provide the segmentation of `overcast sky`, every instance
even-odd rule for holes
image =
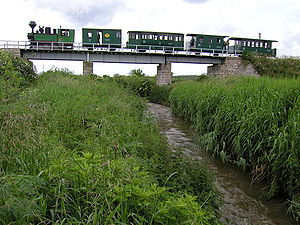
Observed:
[[[287,55],[300,56],[300,0],[253,0],[249,1],[239,0],[153,0],[149,1],[137,0],[23,0],[2,0],[0,8],[0,22],[1,26],[0,40],[27,40],[27,33],[31,31],[28,23],[33,19],[38,25],[56,28],[60,26],[67,28],[76,28],[75,42],[81,42],[81,27],[88,27],[122,29],[123,40],[126,41],[128,30],[143,30],[185,33],[194,33],[217,34],[239,37],[258,38],[258,33],[262,33],[262,39],[278,40],[277,46],[279,56]],[[127,74],[131,69],[142,68],[147,75],[154,75],[156,71],[156,65],[145,65],[111,64],[95,63],[94,70],[98,75],[108,74],[112,75],[116,73]],[[34,61],[39,71],[49,69],[54,65],[58,67],[67,67],[76,73],[82,73],[82,63],[78,62]],[[184,64],[173,64],[173,71],[176,75],[181,74],[200,74],[206,70],[203,66]]]

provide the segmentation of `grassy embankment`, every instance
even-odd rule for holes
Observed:
[[[286,57],[272,58],[260,55],[253,54],[249,53],[243,55],[243,59],[253,64],[256,69],[260,75],[264,77],[281,78],[294,78],[299,79],[300,77],[300,58],[298,57]]]
[[[179,116],[192,122],[198,134],[201,145],[225,161],[229,161],[246,170],[250,170],[253,175],[253,180],[267,180],[270,184],[270,189],[266,196],[271,197],[283,192],[289,200],[289,211],[298,221],[300,217],[300,141],[299,137],[300,131],[300,80],[288,79],[280,79],[241,77],[237,78],[232,78],[222,79],[209,79],[200,83],[192,82],[186,82],[175,86],[170,95],[170,101],[173,111]]]
[[[32,223],[53,224],[208,224],[219,224],[215,212],[218,203],[217,196],[212,183],[212,179],[205,169],[195,162],[187,162],[181,154],[169,151],[166,141],[161,135],[150,119],[143,116],[145,106],[141,100],[111,82],[100,82],[59,72],[49,72],[42,75],[26,90],[20,85],[15,85],[14,77],[8,74],[17,72],[27,85],[35,79],[22,77],[13,66],[10,71],[1,63],[1,85],[5,84],[7,88],[1,92],[0,131],[0,224],[28,224]]]

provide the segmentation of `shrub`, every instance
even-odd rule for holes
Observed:
[[[19,93],[22,88],[26,87],[36,79],[36,74],[33,69],[32,63],[30,61],[17,57],[13,55],[8,51],[0,50],[0,101],[9,101],[13,97]]]

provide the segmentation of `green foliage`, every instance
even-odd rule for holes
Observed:
[[[292,203],[290,210],[294,216],[299,213],[295,196],[299,196],[300,191],[300,146],[299,138],[300,128],[300,80],[295,80],[262,78],[240,77],[241,78],[209,79],[201,83],[193,82],[187,82],[176,85],[170,95],[170,101],[173,111],[178,115],[192,122],[198,133],[200,143],[213,154],[220,157],[224,161],[229,161],[237,165],[242,169],[251,171],[254,180],[267,180],[270,184],[270,189],[267,196],[271,197],[280,193],[284,193]]]
[[[36,79],[36,74],[33,69],[30,61],[17,57],[13,55],[8,51],[0,50],[0,103],[8,101],[19,93],[22,88],[26,87]]]
[[[144,77],[145,75],[145,73],[143,73],[142,69],[134,69],[130,71],[129,75],[133,77]]]
[[[115,78],[113,79],[118,83],[122,85],[122,86],[131,90],[136,94],[140,96],[141,97],[147,97],[150,95],[152,87],[154,86],[154,82],[153,78],[147,77],[130,77],[122,76],[113,77]]]
[[[9,175],[0,177],[0,224],[8,224],[14,220],[14,224],[28,224],[37,222],[39,216],[42,216],[44,208],[46,204],[44,198],[43,193],[46,188],[46,184],[44,180],[38,176],[22,175]]]
[[[264,55],[259,55],[252,53],[247,52],[243,54],[243,59],[252,63],[258,72],[261,76],[266,76],[274,78],[297,78],[297,80],[300,76],[300,58],[298,57],[284,57],[276,58],[268,57]]]
[[[40,76],[35,85],[20,95],[18,100],[0,109],[1,119],[0,147],[1,151],[0,160],[0,221],[4,224],[150,224],[219,224],[215,210],[218,204],[217,195],[213,188],[212,179],[203,168],[197,172],[198,167],[189,168],[184,157],[171,157],[166,141],[160,134],[159,129],[153,125],[152,120],[143,116],[145,106],[143,101],[112,82],[102,80],[98,82],[92,77],[70,75],[63,71],[50,71]],[[176,165],[181,165],[184,169],[182,169]]]
[[[168,105],[169,103],[168,99],[172,86],[157,86],[155,82],[155,78],[145,77],[132,77],[118,76],[114,78],[115,81],[120,84],[124,87],[133,91],[133,92],[141,97],[145,98],[154,103],[160,103],[158,104]]]

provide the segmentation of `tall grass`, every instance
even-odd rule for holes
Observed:
[[[100,82],[56,71],[46,73],[40,76],[34,86],[21,94],[17,100],[0,109],[1,113],[0,128],[0,224],[163,224],[219,224],[215,210],[218,206],[217,195],[212,183],[212,178],[204,168],[195,163],[187,164],[182,156],[169,151],[166,141],[160,134],[159,129],[153,125],[152,120],[143,116],[145,107],[143,101],[112,82]]]
[[[171,106],[176,114],[188,120],[192,121],[198,132],[200,144],[224,161],[229,161],[236,164],[244,170],[249,170],[253,175],[253,180],[267,180],[270,184],[270,188],[266,196],[270,198],[280,193],[285,193],[291,204],[289,212],[299,221],[300,169],[300,147],[299,143],[300,125],[300,110],[299,106],[300,92],[300,80],[292,80],[261,78],[261,79],[246,77],[241,78],[212,79],[201,82],[203,83],[188,82],[177,85],[172,91],[170,95]]]

